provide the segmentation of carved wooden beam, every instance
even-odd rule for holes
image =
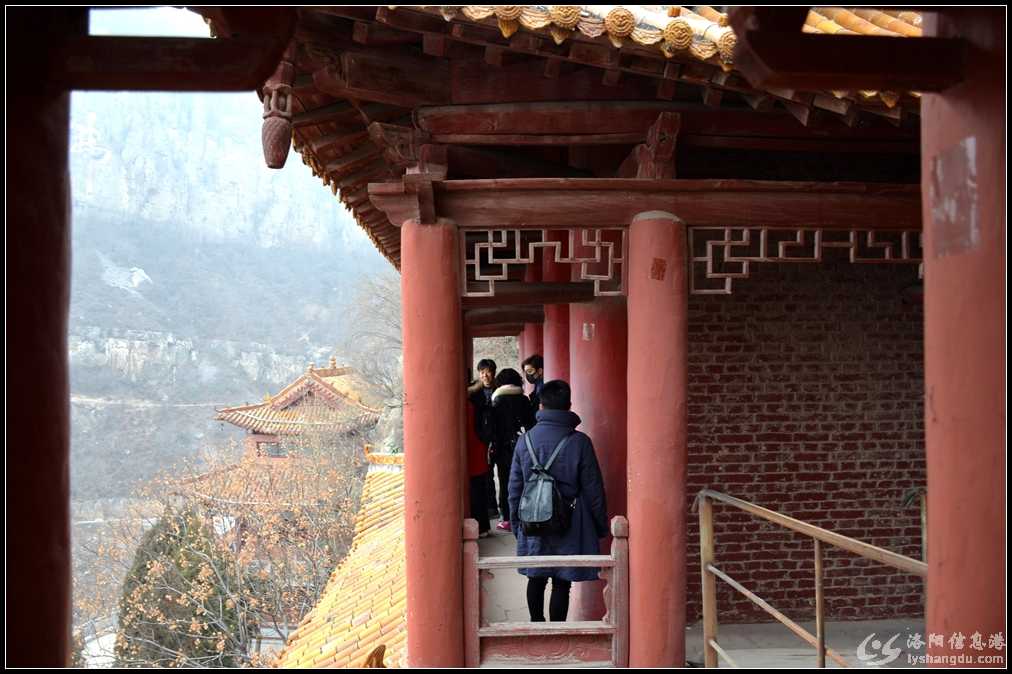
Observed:
[[[291,8],[198,8],[200,13],[213,19],[220,34],[218,39],[154,37],[90,36],[71,38],[50,46],[52,50],[43,57],[43,80],[69,89],[94,90],[193,91],[257,91],[274,71],[294,31],[297,16]]]
[[[965,76],[967,49],[965,41],[953,38],[906,38],[860,35],[828,35],[804,33],[800,30],[809,8],[738,7],[730,10],[730,21],[738,38],[734,56],[735,66],[756,87],[785,87],[809,91],[826,90],[941,91],[962,81]]]
[[[405,107],[445,103],[450,101],[448,82],[449,74],[445,60],[410,56],[403,54],[342,52],[337,58],[336,62],[313,72],[314,82],[319,90],[334,96],[384,103]]]
[[[648,131],[646,142],[635,147],[628,158],[620,165],[618,172],[619,178],[656,179],[673,178],[675,174],[675,149],[681,122],[680,116],[676,113],[662,112]]]
[[[524,328],[524,324],[519,323],[515,324],[507,324],[487,325],[471,327],[466,328],[467,337],[495,337],[514,336],[519,335]]]
[[[547,282],[506,282],[495,283],[495,297],[463,297],[461,301],[463,309],[474,309],[490,307],[579,303],[594,301],[594,282],[551,283]]]
[[[543,305],[537,306],[511,306],[495,308],[479,308],[465,309],[463,313],[463,322],[466,327],[473,327],[498,324],[535,323],[543,323],[545,317]]]
[[[421,158],[420,146],[428,142],[430,136],[426,132],[410,127],[374,122],[369,125],[369,135],[377,146],[383,148],[384,156],[389,164],[404,169],[419,162]]]
[[[462,105],[422,107],[416,110],[415,121],[419,128],[431,134],[433,142],[460,143],[479,145],[553,145],[568,141],[572,144],[616,144],[621,140],[631,144],[643,142],[647,130],[663,111],[681,115],[679,143],[687,145],[734,147],[738,141],[747,149],[755,138],[765,139],[767,148],[773,149],[779,137],[788,144],[797,139],[813,140],[809,147],[818,148],[818,138],[835,144],[847,139],[856,152],[866,143],[877,147],[863,151],[887,151],[880,140],[916,148],[918,143],[916,130],[882,127],[854,129],[830,122],[802,127],[785,111],[771,111],[775,98],[766,96],[752,101],[762,114],[749,110],[711,109],[698,104],[651,102],[587,101]]]
[[[452,219],[461,226],[486,228],[597,227],[626,227],[638,213],[655,210],[672,212],[691,226],[726,227],[796,227],[826,229],[919,229],[921,225],[921,202],[919,185],[856,183],[820,183],[789,181],[591,179],[557,179],[457,180],[432,183],[435,216]],[[402,184],[369,184],[370,201],[389,215],[392,223],[402,222],[408,209]]]

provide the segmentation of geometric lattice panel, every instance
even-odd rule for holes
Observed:
[[[624,279],[627,229],[623,228],[523,229],[460,229],[463,297],[488,297],[495,296],[495,282],[522,279],[524,268],[542,259],[548,259],[560,264],[571,265],[574,269],[573,280],[593,281],[596,296],[621,295],[625,293]]]
[[[922,261],[921,232],[916,230],[898,231],[820,230],[816,229],[742,228],[725,227],[721,228],[692,228],[688,229],[690,258],[690,292],[694,294],[731,294],[734,280],[749,278],[752,264],[788,262],[821,262],[828,251],[845,251],[850,262],[857,264],[902,264],[919,265]]]

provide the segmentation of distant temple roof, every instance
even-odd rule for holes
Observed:
[[[379,419],[382,402],[350,367],[338,367],[332,358],[329,368],[315,369],[310,365],[306,372],[274,396],[267,396],[263,402],[257,404],[223,408],[216,413],[215,420],[225,421],[255,433],[294,435],[311,429],[328,430],[352,430],[373,424]]]
[[[291,635],[277,662],[279,667],[321,667],[332,668],[361,667],[369,654],[381,644],[386,648],[384,660],[387,667],[398,667],[402,661],[406,640],[406,580],[404,534],[404,480],[402,455],[366,454],[370,464],[357,517],[353,544],[348,554],[331,576],[319,602]]]
[[[337,478],[329,475],[318,475],[314,481],[306,478],[306,468],[297,457],[271,458],[252,456],[248,454],[236,462],[178,482],[178,488],[183,492],[219,506],[293,506],[315,504],[338,487]]]

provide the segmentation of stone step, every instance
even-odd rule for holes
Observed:
[[[480,667],[501,669],[514,668],[534,668],[541,669],[564,668],[615,668],[611,661],[603,661],[587,662],[574,659],[558,660],[551,660],[531,658],[517,658],[497,657],[481,661]]]
[[[589,636],[598,635],[611,636],[615,634],[616,630],[615,626],[601,621],[595,621],[575,622],[509,622],[495,623],[479,628],[479,638],[500,638],[534,636]]]

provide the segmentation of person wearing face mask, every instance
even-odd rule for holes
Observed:
[[[543,357],[538,354],[534,354],[523,361],[522,366],[527,382],[533,385],[533,389],[529,397],[532,410],[535,414],[540,408],[540,400],[542,391],[544,384],[544,364]]]

